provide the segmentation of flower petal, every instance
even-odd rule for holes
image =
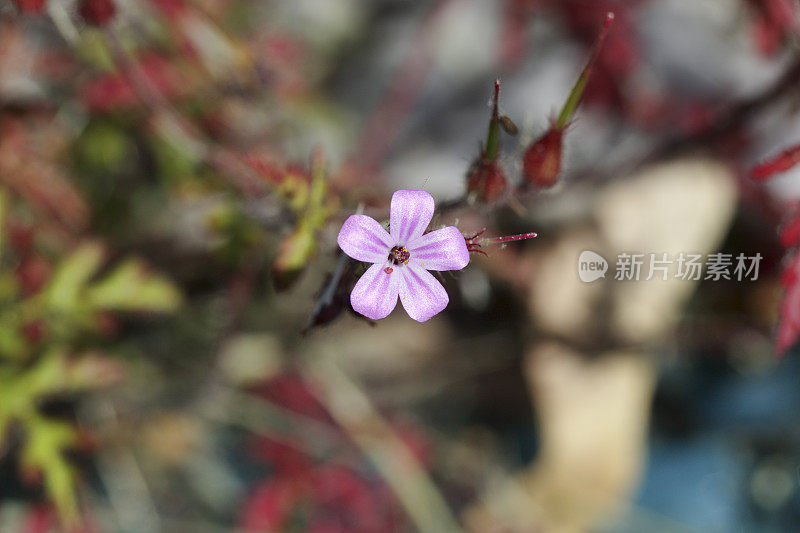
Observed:
[[[401,274],[403,278],[399,288],[400,301],[411,318],[420,322],[426,321],[443,310],[449,302],[449,298],[443,286],[425,269],[410,263],[404,267],[397,269]]]
[[[383,269],[387,268],[387,262],[374,264],[363,274],[356,284],[351,293],[350,301],[354,310],[367,317],[374,320],[385,318],[395,307],[397,303],[399,286],[401,285],[401,278],[397,268],[393,269],[388,273]]]
[[[398,190],[392,195],[390,218],[390,233],[398,245],[406,245],[422,235],[430,222],[434,211],[434,201],[431,195],[425,191],[411,190]]]
[[[440,271],[449,270],[459,270],[467,266],[470,259],[464,236],[456,227],[452,226],[430,232],[416,239],[407,247],[410,252],[411,260],[419,264],[423,269]]]
[[[337,241],[341,249],[349,256],[360,261],[374,263],[384,263],[388,256],[389,252],[394,245],[394,241],[382,225],[372,218],[365,215],[351,215],[344,223],[337,237]]]

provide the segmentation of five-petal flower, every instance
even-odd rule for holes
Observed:
[[[395,308],[398,297],[411,318],[422,323],[443,310],[449,302],[447,292],[429,271],[460,270],[469,263],[469,254],[463,235],[455,226],[424,233],[433,216],[435,200],[425,191],[397,190],[391,199],[390,228],[389,233],[376,220],[364,215],[352,215],[344,223],[336,240],[345,253],[356,260],[372,264],[357,282],[351,294],[351,304],[356,311],[373,320],[384,318]]]

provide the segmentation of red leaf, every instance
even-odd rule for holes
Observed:
[[[800,214],[796,213],[794,218],[780,228],[780,239],[781,245],[785,248],[790,248],[800,244]]]
[[[22,13],[35,14],[39,14],[43,12],[46,4],[46,0],[14,0],[18,8]]]
[[[82,0],[78,9],[80,16],[88,23],[97,26],[106,26],[113,17],[116,11],[116,7],[113,0]]]
[[[772,178],[774,175],[788,170],[800,162],[800,144],[781,152],[782,153],[757,165],[751,170],[750,177],[756,181],[763,181]]]
[[[789,261],[783,272],[782,281],[786,288],[780,310],[780,321],[776,333],[775,343],[776,353],[781,356],[796,343],[800,335],[800,286],[798,272],[800,268],[800,254],[796,253]]]

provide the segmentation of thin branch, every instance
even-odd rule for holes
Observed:
[[[371,171],[379,166],[401,128],[403,120],[411,111],[421,91],[432,64],[430,45],[431,36],[443,13],[452,0],[439,0],[427,14],[415,36],[409,40],[409,49],[392,79],[381,101],[369,118],[363,130],[355,152],[357,158],[356,167]]]
[[[246,196],[259,197],[267,195],[270,191],[261,176],[245,162],[239,154],[223,146],[215,144],[203,137],[196,127],[171,106],[169,101],[151,81],[127,51],[111,28],[105,30],[113,57],[119,69],[128,79],[134,91],[144,106],[152,112],[154,121],[164,121],[164,127],[173,134],[181,137],[184,142],[181,147],[189,150],[197,157],[216,169]],[[174,138],[168,137],[167,142],[174,142]]]
[[[414,456],[372,404],[368,397],[350,377],[326,354],[305,358],[303,368],[310,381],[320,387],[318,398],[371,462],[395,494],[420,532],[425,533],[450,533],[462,530],[434,483]]]

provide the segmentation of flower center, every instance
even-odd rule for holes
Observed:
[[[410,256],[409,252],[405,246],[394,246],[390,251],[388,258],[393,264],[398,265],[405,264],[409,262]]]

